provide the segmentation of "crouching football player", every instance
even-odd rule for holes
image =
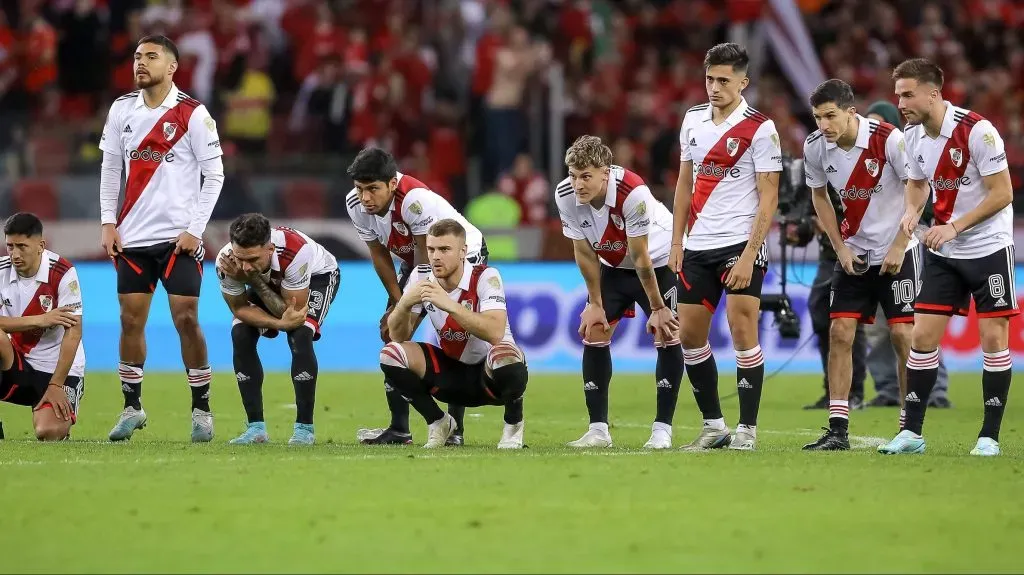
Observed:
[[[435,400],[466,407],[501,404],[505,408],[503,433],[497,448],[514,449],[523,447],[523,399],[528,377],[524,355],[514,342],[507,318],[505,296],[499,272],[485,265],[467,266],[466,229],[454,219],[443,219],[430,226],[426,240],[429,265],[419,265],[413,273],[403,295],[387,320],[392,340],[380,352],[380,365],[385,376],[428,423],[428,438],[424,448],[443,447],[457,428],[455,418],[440,409]],[[441,347],[409,341],[424,309],[437,332]]]
[[[0,401],[33,407],[33,425],[37,439],[45,441],[63,440],[69,437],[71,426],[76,422],[79,403],[84,389],[85,361],[81,327],[82,304],[81,292],[76,271],[69,261],[46,249],[42,224],[38,217],[29,213],[18,213],[9,218],[4,227],[8,256],[0,257],[0,347]]]
[[[297,415],[290,444],[314,444],[313,412],[318,365],[312,342],[319,340],[321,326],[336,295],[339,281],[339,270],[334,256],[323,247],[299,231],[283,227],[272,228],[267,218],[260,214],[244,214],[233,221],[229,228],[230,242],[218,254],[217,271],[222,293],[234,317],[232,329],[233,365],[248,423],[247,430],[229,443],[236,444],[264,443],[269,440],[263,414],[262,388],[264,373],[257,351],[259,336],[272,338],[285,331],[292,356],[291,375],[295,392]]]

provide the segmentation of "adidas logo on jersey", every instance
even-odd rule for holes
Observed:
[[[131,128],[130,125],[126,125],[122,133],[129,134],[133,133]]]
[[[912,391],[906,395],[905,400],[907,402],[920,402],[920,400],[916,392]]]
[[[917,162],[922,164],[926,162],[925,161],[922,155],[919,154],[917,157]]]
[[[584,391],[596,391],[599,389],[598,388],[594,382],[590,381],[586,382],[583,387]]]
[[[592,227],[592,225],[589,220],[583,220],[580,226],[582,228],[588,228]]]
[[[838,171],[833,165],[829,165],[826,170],[826,173],[830,174],[834,174],[838,172]]]
[[[737,384],[737,388],[746,389],[753,389],[753,387],[751,383],[745,378],[741,378],[741,379]]]
[[[993,397],[985,401],[984,405],[992,407],[1000,407],[1003,405],[998,397]]]
[[[689,146],[696,146],[697,144],[695,138],[691,137],[689,141]]]
[[[907,303],[907,305],[906,303],[902,309],[903,314],[904,313],[910,313],[914,312],[914,308],[911,304]]]
[[[1003,297],[1001,297],[994,303],[995,307],[1004,307],[1008,305],[1006,301]]]
[[[308,372],[304,371],[295,376],[294,379],[296,381],[311,381],[313,378]]]

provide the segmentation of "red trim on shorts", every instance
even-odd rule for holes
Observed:
[[[714,313],[716,310],[715,306],[708,300],[706,298],[702,299],[702,303],[710,312]]]
[[[940,315],[955,315],[953,306],[949,305],[944,305],[921,303],[916,303],[914,307],[916,313],[926,313]]]
[[[176,261],[177,253],[173,252],[172,253],[169,259],[168,264],[165,269],[164,275],[164,279],[168,279],[171,272]]]
[[[691,290],[691,286],[687,281],[682,271],[678,272],[678,274],[679,278],[686,290],[690,291]]]
[[[435,374],[439,374],[439,366],[435,351],[432,345],[427,344],[426,348],[430,357],[433,366],[433,370]]]
[[[863,314],[859,313],[851,312],[832,312],[829,316],[830,319],[855,319],[861,322],[864,318]]]
[[[977,313],[978,318],[986,318],[1009,317],[1016,316],[1020,314],[1020,310],[1014,309],[1010,309],[1006,310],[993,312]]]
[[[636,318],[636,312],[635,305],[632,305],[623,312],[622,317],[625,318]]]
[[[861,320],[861,323],[869,325],[871,325],[875,323],[875,316],[869,316],[868,318],[864,319]]]
[[[129,267],[139,275],[142,275],[142,269],[136,264],[129,259],[122,253],[118,254],[129,266]],[[116,262],[115,265],[116,267]]]
[[[315,329],[315,332],[318,333],[320,332],[320,325],[316,320],[316,319],[312,317],[307,315],[308,316],[304,319],[306,323],[311,323]]]
[[[14,393],[18,388],[19,386],[16,384],[12,384],[12,385],[7,395],[2,398],[0,398],[0,401],[7,401]]]
[[[431,388],[429,392],[431,396],[436,395],[436,394],[439,390],[440,389],[439,386],[435,386]]]
[[[889,319],[888,322],[889,325],[907,323],[914,323],[914,317],[900,317],[898,318]]]

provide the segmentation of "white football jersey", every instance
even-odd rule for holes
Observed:
[[[415,246],[414,236],[426,235],[432,224],[442,219],[455,219],[466,229],[467,257],[473,258],[479,255],[483,239],[480,231],[470,223],[442,197],[429,189],[420,181],[408,175],[397,173],[398,183],[391,206],[384,216],[378,216],[367,212],[360,203],[356,189],[351,190],[346,197],[347,211],[360,239],[365,242],[378,241],[397,257],[407,264],[414,264]]]
[[[819,130],[807,137],[804,146],[804,166],[806,185],[811,188],[823,188],[830,183],[841,198],[843,210],[840,220],[840,229],[844,242],[857,255],[871,254],[869,265],[881,265],[900,228],[900,224],[905,207],[904,190],[907,170],[904,138],[902,132],[891,124],[867,119],[857,114],[859,125],[855,145],[847,152],[836,144],[827,142]],[[917,239],[911,238],[907,250],[917,247]]]
[[[772,120],[749,106],[744,98],[739,105],[719,126],[712,121],[712,105],[703,104],[690,109],[685,115],[680,132],[681,160],[693,162],[693,189],[685,248],[691,250],[707,250],[737,245],[748,241],[759,206],[759,197],[755,173],[782,172],[781,150],[777,130]]]
[[[604,264],[612,267],[634,269],[635,265],[628,251],[627,238],[648,235],[648,250],[654,267],[661,267],[667,264],[671,244],[672,214],[662,203],[655,198],[640,176],[619,166],[610,166],[607,191],[604,204],[599,210],[588,204],[581,204],[577,199],[569,178],[564,179],[556,188],[556,201],[562,224],[563,235],[573,240],[587,240]]]
[[[160,107],[152,109],[146,105],[141,91],[132,92],[116,99],[110,108],[99,146],[104,152],[121,155],[127,171],[123,203],[115,221],[106,223],[116,223],[124,248],[143,247],[173,240],[188,229],[198,202],[201,185],[200,162],[223,155],[216,124],[204,105],[173,86]]]
[[[83,312],[81,290],[76,270],[69,261],[48,250],[44,250],[39,268],[35,276],[26,278],[20,276],[12,264],[9,256],[0,257],[0,296],[2,303],[0,314],[6,317],[21,317],[44,314],[56,308],[70,306],[75,314],[81,316]],[[22,355],[32,368],[38,371],[53,374],[56,369],[61,345],[65,332],[64,326],[55,326],[50,328],[8,333],[15,350]],[[80,377],[85,375],[84,344],[80,341],[69,375]]]
[[[471,334],[445,312],[428,303],[413,305],[411,312],[418,316],[424,308],[437,334],[441,349],[448,357],[470,365],[478,364],[484,361],[493,345]],[[491,310],[506,310],[506,299],[501,277],[495,268],[483,266],[471,266],[467,264],[457,287],[448,293],[451,298],[474,312],[483,312]],[[406,291],[423,279],[430,281],[436,281],[428,266],[422,265],[415,268],[406,287]],[[506,318],[503,342],[514,343],[509,323]]]
[[[270,267],[265,274],[265,278],[273,289],[298,290],[309,288],[311,276],[329,273],[338,268],[335,257],[322,246],[301,232],[287,227],[276,227],[271,230],[271,242],[276,248],[271,256]],[[245,284],[222,273],[218,264],[217,274],[222,292],[229,295],[243,295],[246,290]],[[218,260],[232,249],[230,242],[218,252]]]
[[[1009,169],[1003,141],[991,123],[976,113],[945,102],[946,110],[939,136],[933,139],[926,134],[923,125],[908,126],[905,134],[908,163],[908,178],[916,180],[928,180],[932,188],[936,224],[945,224],[954,221],[979,205],[988,193],[981,178]],[[1013,244],[1013,208],[1009,205],[990,218],[961,233],[948,243],[952,246],[948,257],[959,259],[981,258]]]

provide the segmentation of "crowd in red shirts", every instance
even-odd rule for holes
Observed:
[[[143,34],[164,33],[176,41],[182,54],[176,84],[209,106],[219,121],[227,152],[264,157],[259,169],[334,170],[357,149],[370,144],[390,148],[406,169],[458,203],[464,202],[469,172],[487,189],[511,195],[521,204],[524,222],[541,222],[549,217],[548,143],[552,77],[564,78],[565,141],[585,133],[600,135],[613,147],[617,161],[636,170],[667,199],[678,167],[678,127],[685,109],[706,100],[701,63],[705,49],[742,29],[755,30],[767,0],[23,0],[4,4],[0,29],[0,150],[42,149],[48,159],[65,152],[70,158],[57,169],[94,169],[93,141],[111,99],[133,89],[131,69],[135,42]],[[1024,7],[1011,0],[842,0],[799,0],[826,74],[849,81],[861,97],[858,106],[893,97],[889,69],[908,54],[932,57],[947,71],[946,97],[991,119],[1005,139],[1017,186],[1024,186]],[[803,98],[798,97],[771,58],[756,80],[752,104],[775,120],[786,152],[799,156],[803,139],[813,127]]]

